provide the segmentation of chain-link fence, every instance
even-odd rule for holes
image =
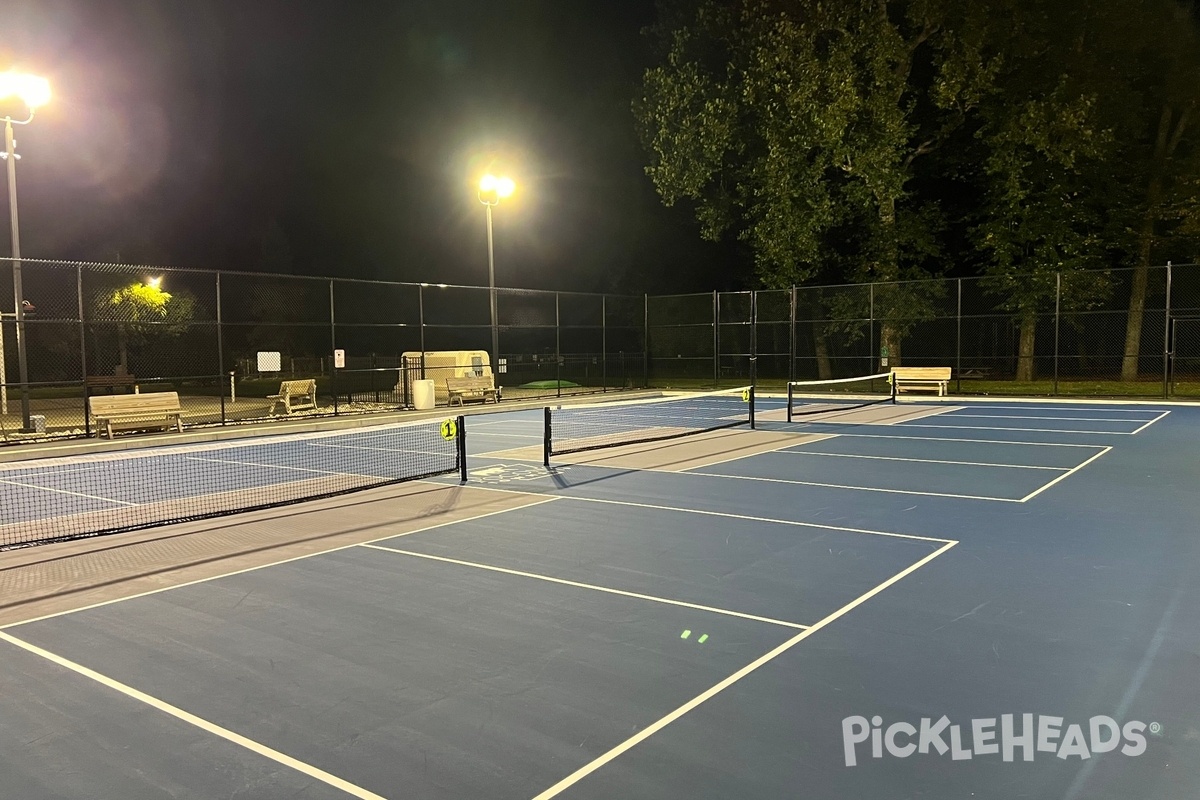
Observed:
[[[283,381],[315,380],[317,403],[305,415],[337,415],[414,408],[412,379],[434,380],[439,401],[446,402],[445,379],[467,375],[462,368],[427,367],[420,353],[436,351],[484,351],[486,368],[493,371],[490,290],[486,288],[39,260],[20,261],[24,305],[18,322],[10,259],[0,274],[0,308],[15,310],[0,314],[0,420],[4,441],[24,441],[41,436],[86,436],[96,432],[87,401],[92,396],[176,391],[186,425],[228,424],[276,418],[272,396],[281,393]],[[645,385],[644,298],[498,288],[495,326],[500,349],[493,376],[504,397],[536,398],[637,388]]]
[[[313,380],[317,388],[316,416],[413,408],[413,380],[434,380],[439,402],[446,402],[445,379],[465,374],[453,367],[428,366],[420,354],[447,350],[480,353],[490,369],[493,334],[499,346],[493,372],[503,398],[542,397],[648,387],[698,389],[738,386],[755,379],[768,390],[791,380],[855,377],[902,366],[952,366],[956,393],[1200,398],[1200,266],[1194,265],[697,294],[638,297],[497,288],[494,332],[489,288],[34,260],[21,262],[23,306],[14,297],[11,259],[0,263],[0,318],[0,428],[7,442],[37,435],[82,436],[95,432],[87,401],[94,395],[175,391],[189,426],[269,419],[283,380]],[[279,355],[267,365],[259,361],[262,353]]]

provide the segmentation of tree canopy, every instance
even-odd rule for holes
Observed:
[[[806,283],[882,282],[891,287],[875,299],[882,307],[881,345],[898,355],[905,330],[938,299],[900,281],[945,273],[987,275],[990,289],[1022,320],[1021,363],[1031,365],[1037,316],[1058,298],[1077,311],[1104,300],[1111,285],[1106,277],[1071,278],[1085,270],[1148,266],[1152,259],[1178,258],[1196,245],[1200,176],[1195,120],[1200,90],[1196,22],[1175,0],[1087,0],[1066,4],[1019,0],[983,4],[933,0],[664,0],[652,37],[659,52],[634,103],[635,119],[649,160],[646,171],[666,204],[689,203],[704,237],[738,236],[753,249],[758,283],[769,288]]]

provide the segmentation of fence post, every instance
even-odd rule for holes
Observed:
[[[418,286],[419,314],[419,332],[420,354],[420,380],[426,380],[426,363],[425,324],[423,294],[424,284]]]
[[[750,295],[750,365],[751,395],[753,398],[753,393],[757,383],[757,290],[751,290]]]
[[[330,356],[336,349],[336,329],[335,312],[334,289],[334,280],[330,278],[329,285],[329,305],[331,344]],[[334,416],[337,416],[339,412],[338,403],[337,380],[336,381],[337,371],[336,362],[331,361],[330,380],[330,387],[333,397]]]
[[[719,365],[720,353],[720,338],[719,334],[720,314],[719,292],[714,289],[712,298],[713,332],[713,388],[716,389],[720,387]]]
[[[961,362],[962,352],[962,278],[956,279],[957,287],[956,339],[956,363],[955,372],[957,380],[956,383],[956,393],[961,394],[961,380],[962,366]]]
[[[606,308],[606,295],[601,295],[602,327],[602,357],[601,361],[602,381],[602,393],[606,393],[607,389],[607,337],[606,317],[607,313]]]
[[[83,297],[82,265],[78,265],[77,270],[77,313],[79,320],[80,352],[81,360],[81,379],[83,386],[83,411],[85,436],[90,438],[91,432],[88,402],[86,342],[85,307]],[[0,359],[4,356],[0,347]],[[1,383],[4,377],[0,377]],[[7,414],[7,408],[3,412]]]
[[[789,347],[789,364],[788,377],[789,383],[795,380],[796,340],[797,289],[794,284],[790,292]]]
[[[1061,272],[1056,272],[1055,320],[1054,331],[1054,369],[1052,394],[1057,396],[1058,392],[1059,371],[1060,329],[1061,285]]]
[[[1166,400],[1170,395],[1170,383],[1169,379],[1172,355],[1170,338],[1171,322],[1172,265],[1169,260],[1166,265],[1166,288],[1164,308],[1163,384],[1163,396]]]
[[[868,320],[869,324],[869,362],[866,374],[875,374],[876,366],[874,327],[874,283],[868,284],[869,296]]]
[[[561,372],[562,357],[561,350],[560,293],[555,291],[556,333],[555,362],[556,372],[556,397],[562,398],[561,385],[562,381]]]
[[[226,425],[226,412],[223,382],[222,378],[225,374],[223,358],[223,343],[221,291],[221,274],[218,270],[215,274],[215,288],[216,298],[215,303],[217,331],[218,367],[218,379],[220,403],[221,424]],[[233,378],[231,372],[231,402],[234,389]]]
[[[643,388],[649,388],[649,358],[650,340],[648,298],[649,296],[647,292],[644,296],[644,314],[643,337]]]

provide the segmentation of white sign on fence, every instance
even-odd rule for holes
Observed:
[[[257,371],[260,373],[281,371],[281,354],[278,352],[269,352],[261,351],[257,353]]]
[[[345,349],[334,349],[334,367],[340,369],[345,368]]]

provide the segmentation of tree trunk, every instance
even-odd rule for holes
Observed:
[[[882,371],[887,371],[894,367],[902,365],[901,354],[901,344],[902,340],[899,328],[893,323],[883,319],[880,324],[880,359],[879,366]],[[887,364],[884,368],[882,360],[886,351]]]
[[[1138,264],[1134,270],[1130,296],[1124,352],[1122,361],[1121,378],[1123,382],[1137,381],[1139,374],[1140,348],[1149,270],[1149,237],[1143,240]]]
[[[900,276],[900,257],[896,234],[896,203],[894,197],[877,195],[879,202],[879,214],[882,227],[882,254],[878,269],[879,277],[885,280],[898,280]],[[894,310],[885,306],[880,315],[879,303],[882,297],[877,294],[875,312],[877,316],[882,317],[880,321],[880,367],[885,353],[888,360],[886,369],[902,365],[901,347],[902,335],[901,327],[887,318]]]
[[[1018,382],[1032,382],[1035,376],[1034,363],[1034,355],[1036,338],[1037,316],[1033,313],[1024,315],[1021,319],[1019,333],[1019,345],[1017,367],[1015,379]]]
[[[1167,165],[1189,123],[1189,113],[1186,109],[1175,121],[1173,111],[1168,105],[1163,107],[1160,117],[1149,181],[1146,191],[1145,205],[1139,237],[1138,259],[1133,276],[1129,305],[1125,345],[1122,362],[1121,381],[1131,382],[1138,379],[1140,350],[1150,261],[1155,230],[1155,223],[1162,204],[1164,183]]]

